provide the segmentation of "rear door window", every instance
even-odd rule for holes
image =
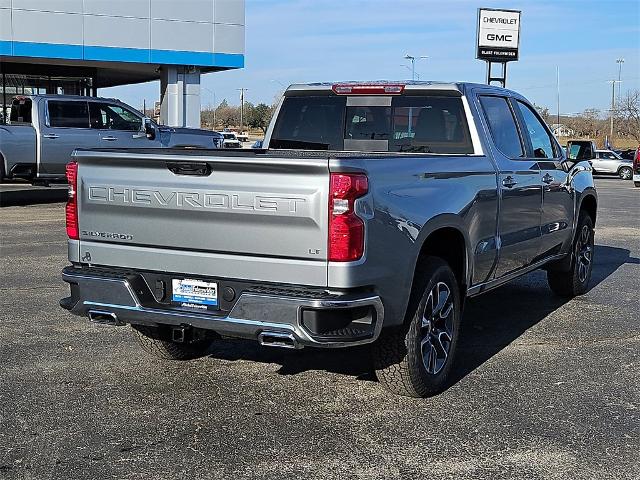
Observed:
[[[481,96],[480,100],[495,146],[506,156],[510,158],[515,158],[524,157],[524,150],[512,111],[508,103],[506,98],[494,96]]]
[[[87,102],[83,101],[68,101],[48,100],[48,111],[49,127],[89,128],[89,114]]]

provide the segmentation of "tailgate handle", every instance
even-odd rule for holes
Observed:
[[[212,169],[209,164],[205,163],[184,163],[167,163],[167,168],[173,173],[177,175],[204,176],[208,176],[212,173]]]

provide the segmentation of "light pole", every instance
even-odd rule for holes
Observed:
[[[612,97],[611,104],[610,125],[610,129],[609,144],[611,144],[613,136],[614,126],[615,103],[615,84],[621,82],[618,80],[611,80],[607,82],[612,84]]]
[[[427,59],[427,56],[422,56],[416,57],[411,55],[407,53],[404,58],[411,61],[412,81],[416,80],[415,64],[416,60],[423,59]],[[412,132],[412,123],[413,121],[412,108],[409,108],[408,117],[408,133],[411,134]]]
[[[405,54],[404,58],[408,60],[410,60],[411,64],[412,76],[412,80],[414,81],[416,80],[415,67],[416,60],[430,58],[427,56],[418,56],[420,57],[413,56],[409,54]]]
[[[560,86],[559,81],[560,79],[559,66],[556,66],[556,87],[557,93],[556,91],[557,97],[557,125],[558,131],[560,128]]]
[[[622,80],[621,79],[621,75],[622,67],[625,61],[624,58],[619,58],[615,60],[619,67],[618,78],[618,83],[620,84],[618,90],[618,99],[620,99],[621,93],[621,84]]]

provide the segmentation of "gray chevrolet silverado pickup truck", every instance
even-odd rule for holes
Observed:
[[[122,148],[164,148],[179,147],[202,148],[222,148],[222,134],[206,130],[160,126],[131,107],[115,99],[62,95],[17,96],[12,102],[7,125],[0,124],[0,183],[5,178],[23,178],[31,180],[56,180],[65,178],[65,167],[74,149],[83,148],[117,147]]]
[[[370,343],[378,379],[393,392],[411,396],[430,396],[447,387],[456,354],[465,299],[484,293],[534,269],[546,268],[551,291],[568,298],[586,292],[592,271],[597,198],[588,161],[594,154],[586,147],[569,160],[529,102],[514,91],[478,84],[417,82],[409,83],[376,82],[294,85],[286,90],[264,140],[265,149],[246,151],[77,150],[67,170],[71,190],[66,212],[70,265],[62,273],[72,292],[60,306],[99,324],[132,325],[146,349],[168,358],[186,359],[205,354],[214,338],[241,337],[279,348],[342,347]]]

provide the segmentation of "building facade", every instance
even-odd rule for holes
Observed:
[[[20,93],[95,94],[97,88],[159,80],[161,84],[161,122],[173,126],[200,126],[200,74],[244,67],[245,9],[244,0],[0,0],[0,71],[4,106],[8,97]]]

